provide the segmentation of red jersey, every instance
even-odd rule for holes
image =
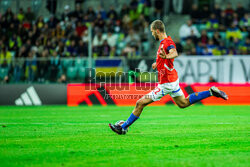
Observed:
[[[156,61],[158,73],[158,78],[159,84],[169,83],[170,82],[174,82],[178,79],[178,75],[176,70],[174,68],[174,59],[164,59],[159,56],[160,51],[161,53],[161,48],[165,48],[164,49],[167,55],[168,54],[170,49],[176,48],[176,46],[174,42],[173,41],[169,35],[167,38],[163,39],[160,43],[160,45],[157,52],[157,57]]]

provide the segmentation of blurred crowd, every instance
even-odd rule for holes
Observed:
[[[156,17],[162,16],[162,6],[159,5],[162,0],[156,0],[152,5],[150,0],[131,0],[129,4],[124,4],[119,12],[112,5],[108,10],[104,10],[100,5],[96,10],[92,7],[82,9],[83,5],[76,4],[75,9],[71,10],[70,6],[66,5],[61,16],[51,15],[48,19],[41,16],[36,16],[36,14],[30,7],[26,10],[20,9],[18,13],[14,13],[9,7],[5,13],[0,14],[0,78],[7,82],[11,80],[15,82],[26,80],[30,82],[37,81],[42,82],[47,81],[55,81],[63,76],[67,69],[62,67],[62,63],[61,58],[84,57],[88,57],[88,47],[89,39],[88,28],[92,26],[92,52],[95,57],[112,57],[121,55],[131,57],[140,55],[140,53],[148,53],[149,45],[149,22]],[[29,59],[18,59],[14,60],[13,58],[31,58]],[[6,72],[10,75],[5,75]]]
[[[205,5],[201,7],[199,7],[195,4],[192,5],[192,9],[190,11],[190,16],[192,18],[180,27],[179,33],[181,40],[177,44],[179,52],[182,52],[187,55],[250,55],[250,16],[249,9],[243,7],[240,2],[234,9],[231,3],[227,3],[224,10],[216,3],[212,9]]]
[[[76,4],[73,10],[68,5],[64,6],[63,12],[59,15],[52,15],[49,17],[37,16],[37,13],[30,8],[24,9],[20,8],[18,13],[14,13],[10,7],[4,13],[0,13],[0,81],[7,82],[18,82],[22,81],[33,82],[67,82],[67,72],[69,66],[74,66],[75,61],[64,63],[67,58],[77,58],[88,57],[89,32],[88,30],[91,26],[92,42],[92,53],[94,57],[113,57],[117,56],[136,57],[149,55],[148,54],[151,47],[149,41],[151,34],[149,27],[150,22],[155,19],[163,19],[163,7],[164,0],[130,0],[129,4],[123,4],[120,10],[113,6],[105,10],[101,6],[94,8],[92,7],[84,8],[82,4]],[[201,8],[194,4],[190,13],[191,19],[180,28],[180,41],[176,41],[177,51],[190,55],[219,55],[250,54],[249,50],[250,40],[249,33],[250,21],[249,14],[240,3],[235,10],[229,3],[224,11],[217,4],[210,10],[207,5]]]

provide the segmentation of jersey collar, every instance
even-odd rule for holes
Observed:
[[[170,37],[168,35],[167,38],[165,38],[161,40],[160,39],[160,43],[166,39]]]
[[[165,39],[160,40],[160,43],[164,40],[167,38],[163,38]]]

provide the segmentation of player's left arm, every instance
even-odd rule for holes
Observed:
[[[173,59],[177,57],[178,57],[178,53],[176,49],[177,48],[172,48],[170,49],[168,54],[167,55],[164,49],[165,48],[161,48],[161,52],[159,54],[160,57],[164,59]]]

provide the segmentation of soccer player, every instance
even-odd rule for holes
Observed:
[[[150,29],[155,39],[160,41],[160,45],[157,52],[157,57],[156,62],[152,64],[152,68],[158,70],[158,79],[159,83],[157,87],[152,91],[148,94],[144,96],[136,102],[136,106],[128,119],[121,125],[117,125],[109,124],[109,126],[115,133],[120,134],[127,134],[127,128],[135,122],[139,117],[142,112],[144,107],[153,102],[160,100],[164,96],[168,94],[172,97],[176,104],[181,108],[185,108],[203,99],[213,96],[227,100],[228,96],[222,91],[215,87],[211,87],[209,90],[201,92],[191,94],[187,97],[185,97],[181,89],[180,90],[178,75],[173,63],[175,58],[179,56],[178,55],[175,44],[171,38],[171,37],[166,35],[164,23],[160,20],[156,20],[152,22]]]

